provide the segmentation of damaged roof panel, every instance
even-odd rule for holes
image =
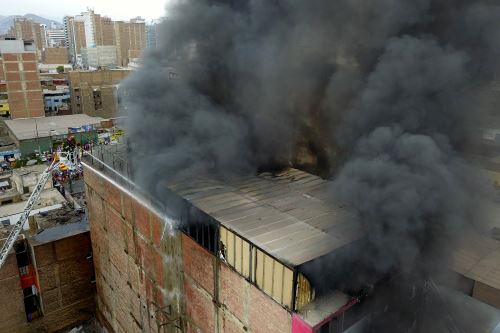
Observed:
[[[327,200],[329,182],[308,173],[295,169],[290,169],[278,175],[267,173],[256,176],[233,179],[223,183],[212,179],[191,180],[168,185],[169,188],[201,210],[213,217],[226,227],[234,231],[277,258],[294,266],[308,262],[355,241],[363,236],[362,228],[358,221],[340,205],[336,205]]]

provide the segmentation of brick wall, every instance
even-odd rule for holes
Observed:
[[[68,49],[66,48],[61,47],[59,48],[45,48],[43,54],[43,63],[46,64],[66,64],[69,62]]]
[[[94,251],[94,261],[97,279],[98,311],[101,321],[114,332],[134,332],[141,329],[146,332],[163,332],[155,325],[159,321],[150,318],[158,304],[166,305],[169,303],[177,305],[183,322],[179,322],[185,331],[190,332],[245,333],[291,332],[291,318],[290,313],[189,237],[185,235],[162,238],[163,225],[159,218],[149,208],[103,178],[90,169],[85,168],[85,178],[90,218],[92,244]],[[179,292],[183,295],[181,304],[176,304],[168,294]],[[176,332],[171,326],[171,332]]]
[[[45,116],[44,107],[39,75],[37,68],[37,61],[35,53],[13,53],[9,54],[3,54],[3,69],[7,86],[8,98],[10,109],[11,119],[22,118],[41,117]]]
[[[0,332],[22,332],[27,331],[26,316],[24,309],[23,297],[15,254],[10,254],[4,265],[0,270],[0,293],[1,297],[0,306]]]
[[[112,332],[178,332],[174,326],[183,324],[179,321],[179,280],[175,262],[167,258],[177,257],[180,247],[178,237],[165,237],[161,240],[162,220],[146,205],[99,177],[90,170],[86,168],[85,177],[96,279],[98,319]]]
[[[53,331],[68,327],[89,319],[93,316],[95,308],[95,289],[92,281],[94,275],[92,261],[87,258],[91,250],[89,232],[37,246],[33,249],[38,276],[44,313],[45,326],[50,327],[49,331]]]
[[[91,282],[91,277],[93,273],[91,266],[85,257],[90,249],[89,233],[34,247],[33,251],[38,275],[43,307],[43,316],[28,323],[24,307],[23,296],[15,254],[10,254],[7,261],[0,271],[0,328],[0,332],[12,333],[37,332],[56,332],[92,318],[95,308],[93,284]]]
[[[188,332],[213,332],[236,333],[252,332],[256,333],[279,332],[287,333],[291,331],[291,316],[284,308],[266,295],[225,264],[203,248],[189,237],[182,234],[182,247],[186,316]]]

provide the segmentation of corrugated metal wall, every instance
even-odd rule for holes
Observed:
[[[227,263],[239,273],[246,278],[279,303],[289,309],[299,309],[303,306],[311,301],[313,293],[309,282],[300,272],[297,276],[296,291],[294,294],[294,270],[283,264],[226,228],[220,225],[220,235],[221,247],[220,251]]]

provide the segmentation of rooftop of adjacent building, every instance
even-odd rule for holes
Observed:
[[[9,38],[10,39],[0,39],[0,54],[5,53],[17,53],[36,52],[36,47],[33,40],[21,40]]]
[[[70,115],[49,117],[27,118],[22,118],[4,121],[10,133],[18,140],[23,140],[60,135],[67,134],[70,127],[79,127],[87,125],[93,125],[98,126],[104,119],[100,117],[92,117],[85,114],[76,114]]]
[[[31,218],[29,226],[27,222],[23,229],[23,237],[31,238],[35,245],[68,237],[84,232],[88,231],[88,223],[85,208],[82,208],[74,199],[67,195],[63,196],[58,189],[51,187],[49,182],[46,187],[41,193],[39,198],[32,209],[30,214]],[[4,242],[13,225],[18,221],[21,214],[26,209],[26,204],[31,192],[28,192],[23,194],[19,193],[17,182],[21,182],[25,189],[31,190],[34,185],[38,180],[38,176],[48,167],[45,165],[35,165],[26,167],[14,169],[9,173],[0,176],[0,182],[8,182],[11,188],[8,191],[15,193],[19,199],[12,203],[0,205],[0,246]]]
[[[37,221],[40,229],[36,231],[36,233],[31,236],[31,244],[35,246],[73,236],[81,233],[89,231],[88,217],[84,210],[75,210],[68,208],[65,210],[54,211],[47,215],[37,218],[43,221]]]
[[[53,188],[43,190],[38,201],[33,208],[33,211],[37,211],[46,208],[50,208],[55,209],[62,208],[67,202],[66,200],[57,189]],[[26,199],[18,202],[4,205],[0,206],[0,219],[15,215],[22,213],[26,205]]]

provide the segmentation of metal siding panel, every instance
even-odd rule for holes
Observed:
[[[284,275],[283,277],[284,266],[280,263],[275,260],[274,261],[274,268],[273,289],[273,298],[278,302],[281,304],[283,300],[283,281]]]
[[[273,268],[274,268],[273,262],[274,260],[270,257],[266,255],[264,255],[264,282],[263,289],[268,295],[272,295],[272,291],[273,283],[274,275],[273,277],[274,272]]]
[[[242,258],[242,239],[239,237],[235,235],[235,245],[234,243],[235,251],[235,261],[234,268],[240,273],[244,272],[243,271],[242,263],[243,265]]]
[[[264,289],[264,253],[261,251],[257,249],[256,252],[256,278],[255,282],[259,288]]]
[[[242,272],[243,276],[244,276],[249,279],[250,277],[250,268],[251,264],[250,259],[250,245],[247,241],[243,241],[243,247]]]
[[[234,242],[235,234],[228,230],[227,233],[227,245],[226,243],[227,249],[227,256],[226,261],[227,259],[228,264],[234,267],[235,258],[234,255],[235,250],[234,246],[235,246]]]
[[[293,285],[293,271],[286,267],[284,267],[283,284],[283,299],[282,304],[286,306],[290,309],[292,309],[292,305]]]

